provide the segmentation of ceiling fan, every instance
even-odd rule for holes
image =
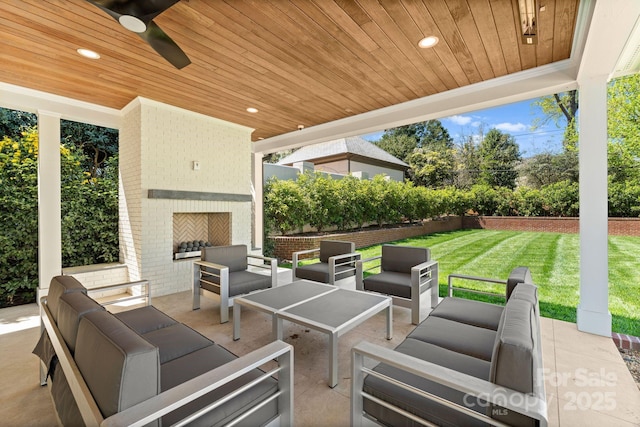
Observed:
[[[145,1],[133,0],[86,0],[104,11],[116,20],[125,28],[136,33],[152,47],[157,52],[178,69],[180,69],[190,64],[191,61],[178,45],[157,25],[153,21],[154,18],[178,2],[180,0],[149,0]]]

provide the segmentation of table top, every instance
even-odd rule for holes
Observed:
[[[319,296],[325,294],[334,292],[338,290],[335,286],[304,280],[299,280],[292,283],[271,288],[245,295],[236,299],[249,302],[253,305],[258,305],[264,308],[270,308],[274,311],[278,311]]]
[[[391,303],[390,297],[362,291],[341,289],[331,285],[305,280],[297,280],[292,283],[256,292],[251,294],[236,298],[238,303],[276,314],[282,318],[294,321],[307,321],[323,329],[338,330],[362,318],[366,318]]]
[[[386,296],[378,295],[360,291],[340,289],[336,289],[334,292],[322,295],[318,297],[282,310],[279,314],[280,317],[291,319],[299,318],[316,322],[337,329],[344,325],[354,321],[360,317],[369,317],[369,311],[390,304],[390,298]]]

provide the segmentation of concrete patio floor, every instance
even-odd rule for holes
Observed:
[[[575,324],[542,318],[542,333],[549,420],[550,426],[640,426],[640,392],[611,338],[597,336],[578,332]],[[385,340],[385,315],[381,313],[339,338],[339,383],[333,390],[327,386],[328,355],[326,335],[286,322],[284,331],[285,341],[294,345],[295,371],[295,426],[349,426],[350,348],[364,340],[388,347],[397,346],[412,329],[409,310],[394,306],[393,313],[393,340]],[[56,426],[56,421],[47,387],[39,386],[38,361],[31,351],[39,336],[38,308],[35,303],[0,310],[0,375],[3,385],[0,389],[0,426]],[[176,294],[154,298],[153,305],[179,321],[183,322],[238,355],[242,355],[271,341],[271,320],[266,314],[247,310],[242,311],[242,338],[237,342],[232,340],[232,323],[219,324],[218,304],[214,299],[203,298],[201,310],[191,311],[191,296],[188,291]],[[354,289],[354,282],[345,278],[338,286]],[[280,284],[290,280],[290,272],[284,272]]]

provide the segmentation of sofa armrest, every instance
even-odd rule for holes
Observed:
[[[292,281],[296,281],[296,269],[298,265],[300,259],[300,255],[304,255],[314,253],[319,253],[320,252],[320,248],[313,248],[315,249],[310,249],[306,250],[298,251],[292,253]]]
[[[506,289],[507,281],[498,279],[481,277],[468,275],[458,274],[450,274],[448,277],[448,296],[451,297],[453,296],[453,291],[456,290],[466,292],[481,294],[500,297],[506,299]],[[501,284],[505,285],[505,292],[499,294],[491,292],[481,291],[472,289],[464,288],[457,287],[453,286],[452,280],[454,278],[472,281],[490,283]]]
[[[365,358],[386,364],[469,395],[537,420],[541,427],[547,427],[547,407],[545,396],[539,396],[523,393],[497,385],[492,383],[418,358],[367,342],[361,342],[352,349],[351,426],[362,426],[365,419],[363,408],[364,398],[384,405],[388,409],[395,411],[428,426],[429,422],[368,394],[363,391],[364,379],[367,374],[389,381],[407,390],[480,420],[495,425],[502,425],[495,419],[466,407],[426,392],[411,387],[395,379],[387,377],[365,367]]]
[[[113,290],[130,288],[136,286],[140,286],[144,288],[144,293],[140,295],[136,295],[128,297],[124,297],[99,303],[104,306],[142,298],[145,298],[145,305],[151,305],[150,284],[148,280],[137,280],[139,281],[134,281],[117,284],[101,286],[101,287],[88,288],[87,291],[88,294]]]
[[[382,255],[376,256],[356,261],[356,289],[359,290],[364,291],[364,272],[381,267],[380,266],[381,264]],[[365,269],[365,263],[370,265]],[[369,264],[374,261],[377,261],[373,264]]]
[[[259,378],[226,396],[219,401],[213,403],[184,421],[191,421],[197,419],[201,415],[213,410],[229,398],[239,394],[261,381],[274,375],[278,374],[279,391],[264,403],[278,398],[280,425],[285,426],[293,426],[293,347],[281,341],[275,341],[250,353],[203,374],[132,407],[118,413],[104,420],[100,425],[105,427],[116,426],[142,426],[228,383],[254,369],[274,359],[278,361],[278,367],[265,373]],[[258,406],[239,417],[247,416],[262,406]]]

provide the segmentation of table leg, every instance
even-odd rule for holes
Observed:
[[[233,306],[233,339],[235,340],[239,340],[240,338],[240,329],[241,309],[241,305],[236,302]]]
[[[387,331],[387,338],[388,340],[392,339],[393,332],[392,319],[392,304],[390,303],[386,311]]]
[[[277,316],[278,315],[274,313],[272,316],[272,332],[274,340],[282,340],[283,338],[283,320]]]
[[[329,387],[333,388],[337,385],[338,379],[338,335],[335,333],[330,333],[329,336]]]

